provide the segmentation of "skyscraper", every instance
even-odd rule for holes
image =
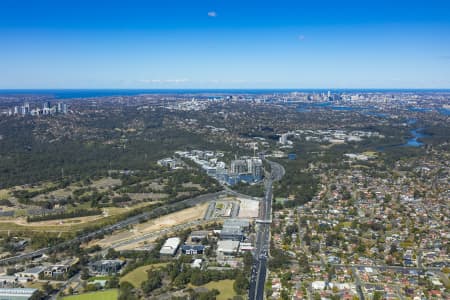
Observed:
[[[233,160],[231,163],[231,173],[234,174],[243,174],[248,172],[248,168],[247,163],[245,160]]]

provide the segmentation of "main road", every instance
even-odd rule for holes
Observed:
[[[130,225],[136,224],[140,222],[149,220],[161,215],[164,215],[179,210],[180,207],[185,208],[194,206],[198,204],[208,202],[212,199],[216,199],[222,195],[226,195],[227,191],[219,191],[219,192],[202,195],[156,208],[148,212],[141,213],[98,230],[89,233],[83,234],[72,240],[61,243],[51,247],[42,248],[35,251],[6,258],[0,260],[0,265],[11,264],[24,260],[30,259],[41,256],[46,253],[59,249],[62,247],[67,247],[73,244],[73,243],[84,242],[103,234],[111,233],[114,231],[125,228]]]
[[[279,180],[284,176],[285,172],[284,168],[279,164],[274,162],[268,161],[271,167],[271,173],[265,180],[265,195],[261,203],[260,217],[257,221],[257,233],[254,257],[254,261],[251,274],[249,292],[249,300],[262,300],[264,297],[264,289],[267,272],[267,261],[269,253],[270,241],[270,226],[272,218],[273,182]]]

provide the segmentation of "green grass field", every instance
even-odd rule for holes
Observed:
[[[155,264],[143,266],[136,269],[129,273],[128,273],[120,279],[120,283],[126,281],[133,285],[134,287],[139,288],[141,287],[142,282],[143,282],[148,279],[147,278],[147,271],[151,269],[157,269],[162,267],[166,265],[166,263],[158,263],[160,264]]]
[[[65,300],[88,300],[92,299],[99,300],[116,300],[118,297],[118,290],[116,289],[110,289],[110,290],[95,292],[69,296],[62,298]]]
[[[225,300],[232,299],[236,294],[233,287],[234,281],[235,280],[222,280],[218,281],[213,281],[208,283],[202,286],[210,290],[215,289],[216,289],[221,293],[217,296],[217,300]]]
[[[7,189],[0,189],[0,199],[7,199],[9,196],[9,190]]]

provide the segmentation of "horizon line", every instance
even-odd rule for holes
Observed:
[[[282,90],[300,90],[298,91],[307,90],[449,90],[450,92],[450,87],[440,88],[424,87],[426,88],[408,87],[393,87],[389,88],[385,87],[360,87],[356,88],[352,87],[339,88],[323,87],[314,87],[292,88],[293,87],[285,88],[281,87],[269,88],[253,88],[249,87],[241,88],[199,88],[192,87],[188,88],[0,88],[0,91],[66,91],[68,90],[77,91],[81,90],[86,91],[113,90],[122,91],[157,90],[165,90],[169,91],[184,90],[206,90],[204,91],[212,90],[210,91],[219,90],[259,90],[263,91]]]

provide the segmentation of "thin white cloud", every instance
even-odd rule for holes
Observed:
[[[214,11],[210,11],[209,13],[208,11],[208,17],[216,17],[217,15],[218,14]]]
[[[211,80],[206,80],[205,83],[212,84],[253,84],[268,83],[272,83],[275,81],[271,80],[254,80],[234,79],[223,80],[213,79],[209,79]]]
[[[174,84],[189,82],[189,79],[183,78],[181,79],[142,79],[138,81],[141,83],[158,83],[162,84],[167,83],[176,83]]]

